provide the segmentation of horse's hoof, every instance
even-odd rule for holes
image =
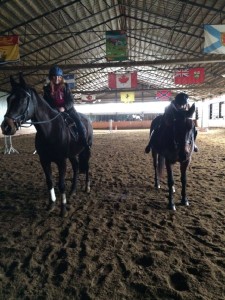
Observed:
[[[157,190],[161,189],[161,186],[159,185],[155,185],[155,189]]]
[[[55,209],[55,202],[51,201],[53,202],[50,202],[47,208],[48,211],[51,212]]]
[[[66,217],[68,213],[66,206],[67,205],[62,205],[60,215],[62,217]]]
[[[70,199],[74,200],[73,199],[75,198],[76,194],[76,192],[75,191],[71,192],[70,191],[69,198]]]
[[[172,193],[175,193],[176,191],[174,186],[172,186]]]
[[[169,204],[168,208],[170,209],[168,210],[176,211],[176,208],[174,204]]]
[[[89,194],[90,194],[91,190],[89,186],[87,189],[86,187],[86,193]]]
[[[185,200],[181,200],[181,205],[185,206],[189,206],[190,204],[188,200],[187,199]]]
[[[147,154],[150,153],[151,149],[151,148],[148,144],[145,149],[145,153]]]

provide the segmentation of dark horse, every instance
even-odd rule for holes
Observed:
[[[61,194],[61,216],[65,215],[66,211],[66,195],[65,190],[66,160],[69,159],[71,163],[73,171],[73,176],[70,195],[76,194],[78,173],[84,173],[86,180],[86,192],[90,192],[89,167],[89,161],[91,154],[91,149],[93,137],[93,131],[92,126],[89,120],[85,115],[81,114],[81,119],[86,129],[86,139],[90,148],[84,148],[79,137],[71,136],[70,129],[65,119],[65,113],[60,113],[56,110],[52,109],[44,99],[37,94],[36,90],[27,85],[21,73],[18,84],[10,75],[10,80],[12,88],[11,92],[7,99],[7,110],[1,125],[3,135],[14,135],[21,124],[29,123],[29,119],[36,129],[35,148],[39,156],[41,165],[45,174],[47,186],[50,194],[49,200],[49,209],[54,209],[56,198],[54,189],[51,166],[51,162],[57,165],[59,174],[58,187]]]
[[[177,110],[175,106],[171,105],[164,115],[158,116],[154,119],[151,126],[150,133],[152,136],[151,144],[153,163],[155,174],[155,188],[160,189],[160,180],[166,165],[169,194],[169,209],[176,210],[173,198],[173,194],[175,191],[174,186],[173,171],[172,167],[176,162],[180,163],[181,182],[182,186],[181,193],[181,204],[188,206],[189,202],[186,196],[186,183],[187,179],[186,172],[191,160],[194,147],[194,123],[191,118],[195,110],[195,105],[193,104],[187,111],[181,110]],[[145,152],[150,152],[147,149],[148,145]]]

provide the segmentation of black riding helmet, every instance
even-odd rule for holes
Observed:
[[[183,106],[188,104],[188,100],[189,96],[186,94],[184,93],[180,93],[176,95],[174,102],[180,106]]]
[[[62,69],[57,66],[54,66],[50,68],[49,73],[49,79],[50,79],[54,76],[63,76],[63,72]]]

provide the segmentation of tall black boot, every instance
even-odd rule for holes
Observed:
[[[87,142],[86,135],[86,131],[83,124],[79,118],[76,118],[75,121],[79,136],[80,136],[82,143],[83,146],[85,147],[89,147],[88,143]]]
[[[151,134],[149,142],[145,149],[145,153],[149,153],[151,150],[153,144],[155,140],[156,133],[156,129],[154,129]]]

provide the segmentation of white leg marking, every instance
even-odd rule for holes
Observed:
[[[66,194],[64,192],[61,197],[62,197],[62,204],[66,204],[67,203],[66,198]]]
[[[56,201],[56,197],[54,188],[53,187],[50,191],[51,199],[51,201],[55,202]]]

